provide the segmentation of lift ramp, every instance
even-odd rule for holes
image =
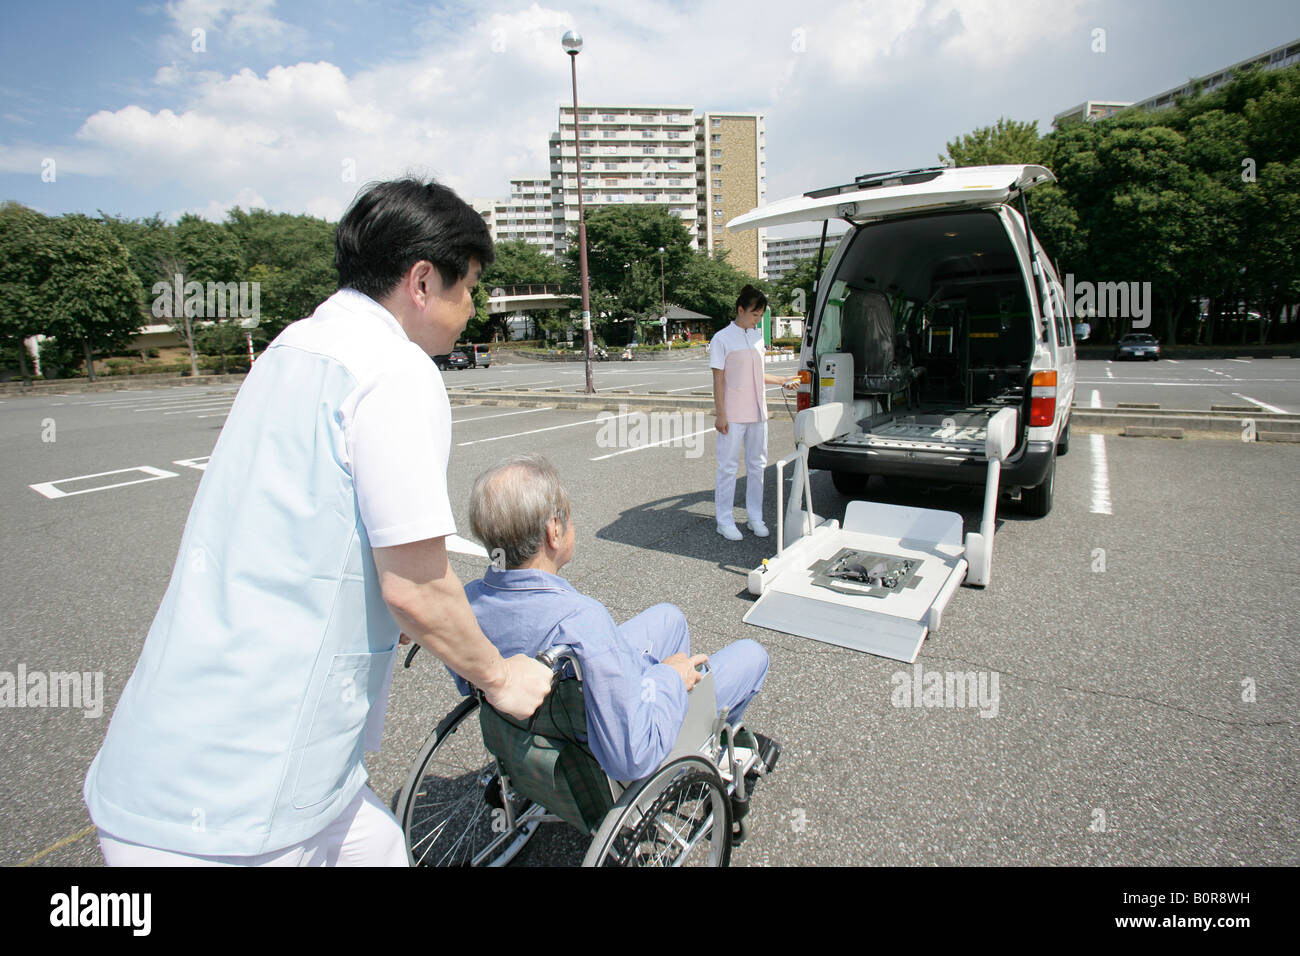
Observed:
[[[1001,462],[1014,446],[1018,416],[1008,408],[990,418],[984,443],[988,466],[981,530],[963,536],[962,517],[952,512],[863,501],[850,502],[843,523],[815,515],[807,465],[810,447],[859,432],[850,405],[831,403],[800,412],[795,421],[796,451],[778,464],[778,554],[748,574],[748,589],[759,599],[744,617],[744,622],[909,663],[914,662],[929,631],[938,628],[948,604],[963,582],[981,586],[989,584]],[[784,507],[784,467],[795,465],[789,508]]]

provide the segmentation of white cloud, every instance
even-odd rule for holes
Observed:
[[[247,211],[255,208],[266,209],[270,208],[264,198],[252,189],[244,188],[232,199],[223,201],[211,200],[204,206],[174,210],[168,218],[177,219],[187,213],[198,215],[202,218],[214,222],[222,222],[231,208],[238,206]]]
[[[554,129],[558,105],[571,102],[569,62],[558,41],[566,28],[582,30],[587,45],[577,61],[580,98],[584,103],[677,104],[724,110],[760,110],[767,113],[770,197],[810,187],[809,177],[860,171],[862,145],[878,149],[885,117],[927,109],[927,102],[896,103],[877,95],[883,89],[944,98],[944,106],[981,100],[980,85],[953,81],[966,71],[1008,82],[1035,48],[1077,27],[1079,0],[1048,4],[1011,0],[897,0],[886,5],[855,1],[793,8],[783,0],[759,0],[745,5],[705,4],[693,9],[661,0],[631,5],[576,4],[573,11],[533,3],[519,10],[486,2],[476,20],[454,27],[429,15],[417,58],[387,61],[349,75],[332,62],[298,62],[265,71],[195,72],[176,62],[158,69],[153,82],[172,108],[102,110],[86,119],[78,133],[81,165],[146,184],[170,182],[194,197],[185,207],[208,210],[216,197],[255,195],[276,209],[336,216],[366,181],[412,172],[433,174],[465,196],[505,196],[510,176],[549,174],[547,135]],[[250,42],[283,42],[298,28],[275,18],[271,0],[175,0],[166,9],[181,36],[190,23]],[[0,169],[15,161],[15,150],[0,149]],[[963,129],[937,129],[935,146]]]

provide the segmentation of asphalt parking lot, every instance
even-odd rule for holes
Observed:
[[[712,531],[712,418],[685,423],[691,444],[633,448],[598,441],[605,426],[594,411],[541,408],[457,405],[449,486],[463,533],[469,486],[480,471],[506,454],[541,450],[557,462],[575,504],[578,544],[568,577],[622,620],[661,600],[685,610],[696,649],[709,652],[743,636],[760,640],[772,655],[769,677],[746,722],[785,744],[781,766],[754,797],[750,840],[732,856],[734,865],[1021,864],[1297,864],[1299,660],[1295,637],[1295,570],[1300,556],[1294,486],[1300,451],[1296,446],[1079,436],[1057,472],[1057,506],[1045,519],[1029,520],[1003,506],[990,588],[961,590],[917,659],[923,671],[974,672],[999,681],[996,715],[968,708],[896,706],[893,676],[909,666],[745,625],[744,573],[771,553],[773,539],[726,542]],[[55,707],[0,710],[0,862],[97,866],[101,861],[81,798],[82,781],[167,584],[190,503],[235,389],[193,388],[7,399],[0,407],[0,482],[6,501],[0,532],[0,670],[102,672],[102,714]],[[386,801],[397,791],[426,733],[457,700],[449,678],[429,655],[395,676],[382,752],[368,759],[373,787]],[[873,498],[961,511],[970,527],[980,507],[974,495],[909,491],[871,484]],[[520,863],[577,862],[583,843],[559,827],[534,839]],[[769,460],[792,448],[790,419],[778,413],[770,426]],[[841,515],[846,502],[819,473],[813,485],[824,512]],[[460,554],[452,562],[464,581],[481,574],[483,560]],[[1108,512],[1098,506],[1099,462],[1104,456]],[[1249,395],[1262,401],[1292,401],[1255,383]],[[766,487],[769,523],[776,517],[772,467]],[[707,368],[679,369],[684,390]]]
[[[1158,403],[1165,408],[1208,410],[1212,405],[1255,406],[1265,411],[1300,412],[1300,359],[1226,359],[1204,360],[1165,359],[1155,362],[1080,360],[1077,367],[1077,403],[1087,405],[1092,391],[1097,391],[1101,407],[1111,408],[1122,402]],[[610,361],[593,363],[594,386],[599,393],[616,395],[624,391],[680,397],[711,395],[711,376],[706,358],[699,354],[689,359],[633,362]],[[534,389],[542,394],[581,390],[584,381],[582,363],[526,361],[443,373],[450,392],[483,389]],[[793,357],[767,367],[774,374],[790,374],[797,364]],[[770,386],[767,393],[770,399],[780,394],[780,386]]]

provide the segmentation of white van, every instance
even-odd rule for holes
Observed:
[[[1074,336],[1086,337],[1085,327],[1072,328],[1058,275],[1026,223],[1025,191],[1056,178],[1042,165],[940,167],[859,176],[855,181],[768,204],[730,222],[729,229],[744,229],[840,218],[854,227],[843,236],[820,277],[801,346],[799,409],[839,401],[853,408],[858,431],[811,449],[809,466],[831,471],[837,491],[861,498],[868,476],[877,475],[939,483],[983,484],[986,472],[985,441],[987,421],[1002,408],[1013,408],[1018,416],[1016,445],[1003,466],[1001,487],[1019,494],[1025,513],[1046,516],[1052,505],[1056,457],[1067,452],[1075,376]]]

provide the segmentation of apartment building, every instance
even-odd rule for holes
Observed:
[[[552,243],[555,254],[565,251],[569,230],[576,230],[578,219],[578,183],[581,178],[584,207],[594,208],[615,204],[662,203],[685,224],[693,237],[697,235],[698,209],[694,112],[690,105],[620,106],[581,107],[579,119],[579,156],[574,155],[574,108],[560,107],[558,129],[549,139]]]
[[[1057,114],[1052,124],[1059,127],[1063,122],[1102,119],[1131,106],[1142,109],[1155,110],[1173,106],[1178,99],[1213,91],[1229,83],[1235,74],[1255,65],[1266,71],[1284,69],[1300,63],[1300,39],[1297,39],[1213,72],[1190,80],[1185,83],[1134,103],[1099,101],[1089,101]]]
[[[696,146],[698,223],[697,246],[710,252],[727,251],[729,264],[759,278],[768,276],[766,256],[766,229],[728,233],[725,228],[726,222],[764,203],[766,196],[765,117],[760,113],[705,112],[696,118],[695,135]]]
[[[538,246],[547,254],[555,254],[552,214],[551,185],[549,178],[511,179],[511,193],[509,201],[494,204],[491,224],[494,241],[525,241]]]
[[[821,234],[783,238],[767,238],[767,278],[773,281],[778,281],[794,269],[801,261],[817,255],[821,240]],[[834,230],[828,230],[823,265],[828,261],[845,230],[841,228]]]

